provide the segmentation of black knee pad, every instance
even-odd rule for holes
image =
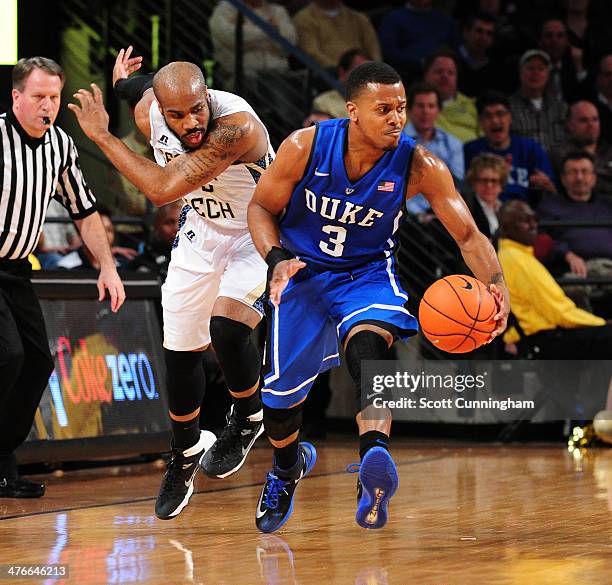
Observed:
[[[210,331],[212,343],[229,389],[234,392],[242,392],[254,386],[259,380],[261,368],[261,356],[258,349],[251,336],[252,330],[248,325],[222,316],[212,316],[210,323]]]
[[[269,438],[280,441],[288,437],[300,429],[302,421],[303,402],[293,408],[285,409],[277,409],[271,408],[264,404],[263,407],[263,413],[264,427]]]
[[[361,330],[351,337],[346,347],[345,353],[347,366],[356,386],[354,406],[355,415],[362,410],[362,361],[367,360],[382,360],[387,359],[389,352],[387,341],[379,334],[369,330]],[[366,388],[366,392],[372,389]]]
[[[177,371],[190,371],[202,367],[203,357],[203,351],[175,351],[164,348],[164,356],[167,369]]]
[[[166,380],[169,408],[172,413],[180,416],[192,413],[200,406],[204,397],[206,381],[203,363],[203,352],[199,351],[192,352],[184,351],[175,351],[164,349],[164,354],[166,366]]]

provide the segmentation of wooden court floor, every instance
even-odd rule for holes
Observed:
[[[119,583],[254,585],[258,584],[435,585],[545,585],[612,585],[612,449],[592,450],[587,457],[577,461],[560,446],[466,446],[396,442],[393,451],[400,475],[400,488],[392,501],[390,521],[382,531],[366,531],[354,524],[356,476],[344,472],[345,465],[354,461],[355,447],[345,442],[318,442],[318,464],[298,488],[293,516],[280,533],[262,536],[254,526],[254,510],[271,455],[262,440],[243,469],[230,479],[215,481],[198,476],[197,491],[187,509],[173,521],[159,521],[152,511],[162,471],[159,465],[151,464],[73,472],[47,477],[47,496],[35,501],[0,499],[0,563],[63,563],[70,566],[68,580],[12,579],[0,583],[67,583],[88,584]]]

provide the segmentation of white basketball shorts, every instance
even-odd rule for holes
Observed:
[[[231,298],[251,307],[262,316],[264,312],[262,298],[265,288],[267,266],[255,248],[248,229],[236,230],[223,229],[203,220],[190,206],[185,205],[182,210],[177,234],[173,247],[167,278],[162,288],[162,300],[164,327],[164,348],[176,351],[188,351],[200,348],[210,343],[210,318],[216,299],[221,296]]]

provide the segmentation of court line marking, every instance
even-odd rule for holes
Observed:
[[[0,522],[6,520],[63,513],[73,511],[93,509],[152,501],[156,500],[157,496],[150,496],[148,497],[138,498],[102,503],[55,509],[51,510],[8,515],[0,518]],[[192,497],[201,494],[231,491],[235,491],[240,489],[263,486],[264,478],[261,482],[223,487],[215,489],[205,489],[194,491]],[[441,455],[422,458],[417,460],[400,462],[395,462],[396,467],[400,467],[448,459],[451,455]],[[307,475],[307,479],[347,474],[346,470]]]

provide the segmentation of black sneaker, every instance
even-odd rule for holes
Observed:
[[[233,404],[227,416],[227,423],[220,436],[209,451],[203,457],[201,465],[205,474],[212,478],[225,478],[239,470],[244,463],[251,448],[257,439],[264,431],[262,410],[250,416],[244,421],[237,418]]]
[[[309,473],[314,466],[317,457],[315,447],[307,442],[299,442],[299,458],[293,468],[282,472],[274,465],[273,470],[267,474],[266,482],[262,490],[256,511],[256,525],[260,531],[268,533],[279,529],[285,524],[291,515],[293,507],[293,498],[295,490],[300,480]]]
[[[0,498],[38,498],[43,496],[45,492],[45,484],[33,482],[24,479],[19,475],[14,457],[12,455],[0,468]]]
[[[167,465],[167,469],[162,481],[155,507],[155,513],[159,519],[170,519],[178,515],[188,503],[193,491],[193,481],[200,462],[205,452],[210,449],[216,438],[211,431],[201,431],[199,440],[197,444],[184,451],[172,448],[171,457]]]

